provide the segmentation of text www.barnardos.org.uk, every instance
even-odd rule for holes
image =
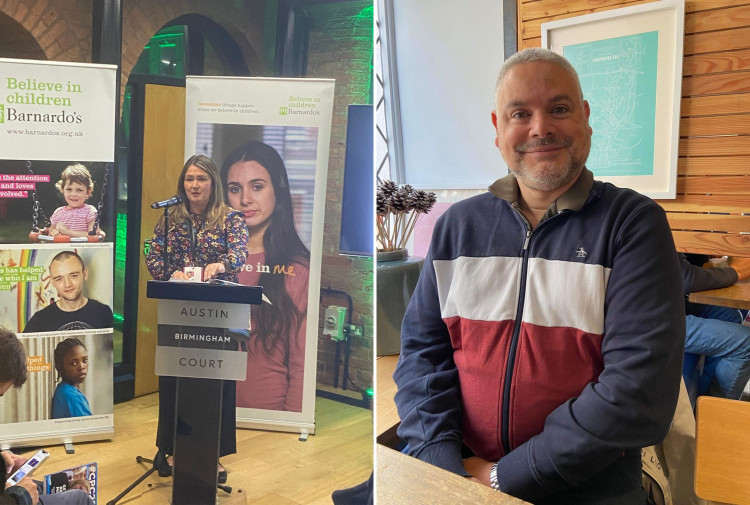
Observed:
[[[9,129],[5,131],[10,135],[27,135],[50,136],[57,136],[74,137],[83,136],[83,131],[65,131],[43,130],[15,129]]]

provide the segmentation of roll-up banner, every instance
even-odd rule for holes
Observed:
[[[17,334],[27,354],[28,379],[20,388],[11,388],[0,400],[0,447],[111,439],[114,433],[113,398],[113,230],[102,230],[103,214],[113,208],[116,89],[116,66],[0,58],[0,265],[0,325]]]
[[[320,279],[327,172],[335,81],[328,79],[307,79],[212,77],[188,76],[186,80],[186,158],[194,154],[203,154],[212,158],[221,170],[225,201],[231,207],[244,213],[250,234],[248,259],[239,277],[239,282],[246,285],[260,285],[269,301],[252,308],[250,339],[242,345],[247,349],[247,378],[237,383],[237,426],[312,434],[314,430],[315,399]]]

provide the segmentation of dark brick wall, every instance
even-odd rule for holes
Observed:
[[[4,47],[9,54],[0,53],[0,57],[24,58],[79,62],[91,62],[91,46],[92,0],[0,0],[0,48]],[[186,14],[198,14],[218,23],[228,31],[238,45],[252,74],[262,75],[262,43],[263,39],[265,0],[245,0],[239,8],[236,2],[222,2],[221,8],[217,8],[217,2],[213,0],[130,0],[123,3],[123,26],[121,84],[123,93],[129,75],[144,47],[155,33],[171,20]],[[27,43],[14,45],[12,40],[5,40],[3,33],[8,34],[10,29],[16,28],[18,24],[35,39],[44,55]]]
[[[347,114],[348,104],[369,104],[372,73],[373,15],[372,4],[367,2],[345,2],[309,9],[310,32],[307,75],[311,77],[331,77],[336,79],[335,94],[328,172],[321,286],[344,291],[352,297],[353,305],[352,324],[364,325],[364,338],[353,338],[349,374],[356,387],[364,389],[372,387],[373,347],[373,264],[371,259],[339,256],[339,244],[344,172]],[[321,302],[321,319],[318,358],[318,384],[333,385],[336,344],[322,335],[322,315],[327,305],[346,306],[346,299],[324,296]],[[343,373],[343,362],[339,368]]]
[[[157,2],[150,0],[131,0],[123,3],[123,37],[122,82],[126,84],[127,78],[138,59],[144,47],[155,33],[170,21],[187,14],[201,15],[217,23],[226,29],[240,48],[252,75],[262,75],[262,66],[261,49],[263,38],[263,25],[265,4],[265,0],[248,0],[243,2],[240,8],[236,7],[237,2],[222,2],[219,9],[215,0],[161,0]]]
[[[0,0],[0,38],[4,51],[0,49],[0,57],[39,59],[80,62],[90,62],[91,46],[91,0],[81,0],[55,1],[49,0]],[[38,47],[31,47],[25,37],[20,38],[21,43],[13,44],[20,39],[11,31],[21,28],[36,41]],[[43,54],[38,54],[40,48]]]

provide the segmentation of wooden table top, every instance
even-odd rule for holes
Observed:
[[[696,459],[695,490],[697,495],[714,503],[750,503],[750,465],[747,464],[750,453],[750,440],[747,436],[750,419],[750,402],[707,396],[700,396],[697,401],[696,422]]]
[[[391,355],[387,356],[378,356],[376,362],[376,417],[375,432],[378,443],[393,447],[398,441],[396,430],[400,421],[394,400],[397,389],[396,385],[392,378],[398,359],[398,355]]]
[[[394,505],[466,504],[471,505],[487,504],[498,505],[524,505],[529,503],[488,487],[396,451],[376,443],[377,470],[376,475],[376,503]]]
[[[688,301],[692,302],[741,309],[750,309],[750,281],[742,281],[730,286],[719,289],[709,290],[690,293]]]

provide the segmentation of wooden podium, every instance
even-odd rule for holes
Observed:
[[[239,344],[250,326],[250,306],[262,302],[262,288],[257,286],[161,281],[152,280],[147,282],[147,297],[158,299],[158,342],[155,359],[155,372],[158,376],[177,376],[172,505],[186,505],[198,503],[213,504],[216,500],[223,380],[245,380],[247,362],[245,353],[239,350]]]

